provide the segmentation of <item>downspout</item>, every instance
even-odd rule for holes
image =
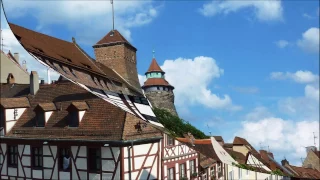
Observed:
[[[129,180],[131,180],[131,159],[130,148],[134,148],[133,147],[133,141],[131,141],[131,147],[129,145],[128,150],[128,158],[129,172]]]

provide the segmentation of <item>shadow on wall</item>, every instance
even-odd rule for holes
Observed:
[[[149,174],[151,170],[150,168],[148,172],[146,169],[143,169],[142,174],[141,173],[140,179],[148,179],[152,180],[157,179],[156,177],[151,174],[149,175]],[[149,178],[147,177],[149,176]]]

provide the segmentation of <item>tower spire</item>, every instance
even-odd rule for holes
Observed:
[[[155,58],[155,52],[154,48],[152,52],[153,54],[153,58]]]
[[[313,136],[314,141],[314,145],[316,148],[316,140],[317,136],[316,138],[315,133],[314,131],[313,134],[314,138]]]
[[[114,9],[113,0],[109,0],[111,1],[112,9],[112,18],[113,26],[112,30],[114,33]]]

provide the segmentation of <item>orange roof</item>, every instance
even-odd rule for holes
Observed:
[[[131,46],[133,47],[120,33],[120,32],[116,30],[112,31],[111,29],[111,31],[95,44],[96,45],[108,44],[115,43],[126,43]]]
[[[211,144],[211,139],[195,139],[193,143],[194,144]],[[189,139],[187,138],[176,138],[178,141],[186,143],[190,143]]]
[[[174,87],[170,85],[165,79],[161,78],[149,78],[143,83],[145,84],[141,87],[154,86],[169,86],[173,88]]]
[[[155,58],[153,58],[148,70],[146,73],[153,72],[163,72],[164,74],[164,72],[160,67],[157,62]]]

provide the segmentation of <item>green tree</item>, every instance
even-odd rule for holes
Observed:
[[[156,116],[159,121],[173,136],[178,137],[183,137],[184,134],[189,132],[197,139],[201,139],[210,138],[207,136],[201,131],[192,125],[188,122],[185,121],[177,116],[173,115],[168,111],[164,109],[154,108],[153,110]]]

